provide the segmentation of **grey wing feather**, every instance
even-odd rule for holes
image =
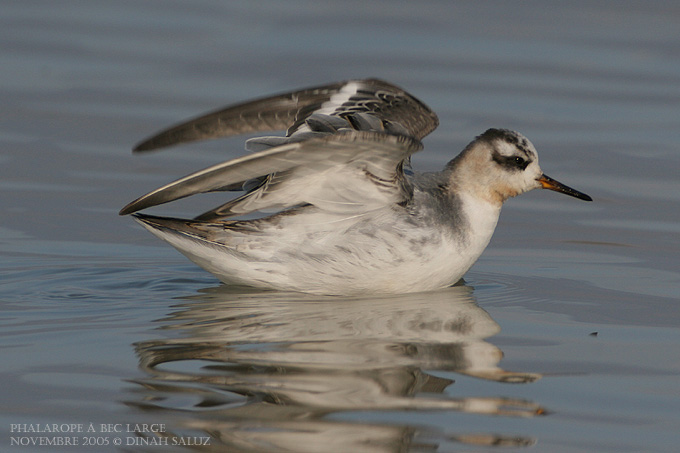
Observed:
[[[266,208],[271,205],[281,206],[280,199],[285,199],[285,206],[293,206],[303,203],[325,203],[329,205],[345,203],[335,198],[348,196],[338,189],[354,190],[355,186],[362,185],[361,194],[353,193],[351,198],[360,200],[356,205],[371,203],[371,197],[375,195],[375,203],[385,203],[388,198],[392,203],[409,197],[402,169],[402,163],[413,153],[422,148],[421,142],[411,137],[368,131],[350,131],[324,135],[299,142],[293,142],[277,146],[216,165],[187,176],[151,192],[130,203],[120,211],[121,215],[130,214],[143,209],[196,194],[221,190],[253,180],[264,180],[261,185],[239,199],[242,205],[249,205],[238,213],[243,213]],[[319,173],[330,169],[328,178],[317,178],[318,187],[311,187],[306,175]],[[347,180],[347,175],[337,176],[337,169],[358,169],[348,174],[357,179],[355,184]],[[267,188],[266,184],[273,176],[278,178],[274,188]],[[274,191],[278,191],[272,201],[263,199]],[[306,195],[318,198],[314,200],[305,199]],[[260,179],[266,175],[271,175],[265,179]]]
[[[268,130],[287,130],[287,135],[291,135],[301,127],[312,114],[319,113],[341,117],[347,114],[358,113],[370,113],[381,120],[398,126],[393,126],[420,140],[438,126],[438,117],[426,105],[400,88],[382,80],[374,79],[348,81],[315,87],[260,99],[217,110],[166,129],[140,143],[134,148],[135,152],[147,151],[189,142]],[[364,125],[352,125],[363,131]]]

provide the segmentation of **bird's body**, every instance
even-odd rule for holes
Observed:
[[[500,206],[464,196],[452,201],[437,187],[414,188],[414,203],[410,206],[387,206],[359,215],[328,213],[310,205],[258,220],[223,222],[189,221],[162,219],[147,216],[139,218],[150,231],[173,245],[193,261],[226,283],[323,294],[402,293],[435,289],[455,284],[477,259],[489,242],[497,221]],[[461,207],[455,214],[442,209],[451,201]]]
[[[174,246],[193,261],[226,283],[322,294],[402,293],[431,290],[455,284],[479,257],[491,239],[504,200],[540,186],[585,199],[590,198],[541,174],[534,146],[518,132],[493,128],[478,137],[439,173],[420,173],[410,170],[410,155],[421,149],[419,140],[438,125],[437,116],[418,100],[387,82],[372,79],[345,82],[272,97],[224,109],[168,129],[138,146],[139,151],[194,140],[276,128],[288,128],[287,137],[266,137],[250,140],[246,146],[254,153],[187,176],[137,199],[121,210],[121,215],[200,192],[246,189],[246,194],[192,220],[168,218],[136,214],[136,218],[151,232]],[[253,220],[234,220],[230,218],[274,208],[280,212]]]

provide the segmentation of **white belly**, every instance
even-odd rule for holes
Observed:
[[[444,225],[418,225],[388,209],[357,219],[330,218],[322,213],[291,216],[279,223],[254,234],[232,233],[225,229],[225,246],[171,232],[149,228],[151,232],[170,243],[197,264],[227,283],[320,294],[346,295],[371,293],[390,294],[425,291],[454,285],[475,262],[489,242],[498,218],[499,207],[464,198],[462,205],[467,220],[464,234],[454,234]]]

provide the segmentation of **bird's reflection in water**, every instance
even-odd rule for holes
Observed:
[[[454,381],[425,372],[456,373],[499,382],[528,383],[540,379],[538,374],[509,372],[497,367],[503,352],[483,340],[501,331],[497,323],[474,302],[470,286],[457,286],[440,291],[379,298],[335,298],[286,293],[240,291],[222,287],[206,289],[161,322],[165,338],[135,344],[142,368],[149,376],[136,382],[143,386],[144,400],[132,403],[141,409],[168,411],[178,417],[176,429],[210,433],[212,448],[247,452],[278,451],[381,452],[432,449],[453,441],[469,444],[531,446],[533,438],[477,433],[447,433],[419,422],[416,414],[409,418],[414,424],[352,422],[352,415],[336,415],[348,411],[456,411],[480,414],[529,417],[545,413],[537,403],[509,398],[480,396],[455,398],[445,389]]]

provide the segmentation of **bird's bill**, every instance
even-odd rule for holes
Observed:
[[[592,198],[586,194],[569,187],[543,174],[538,180],[542,187],[542,188],[551,190],[563,193],[577,198],[586,201],[592,201]]]

